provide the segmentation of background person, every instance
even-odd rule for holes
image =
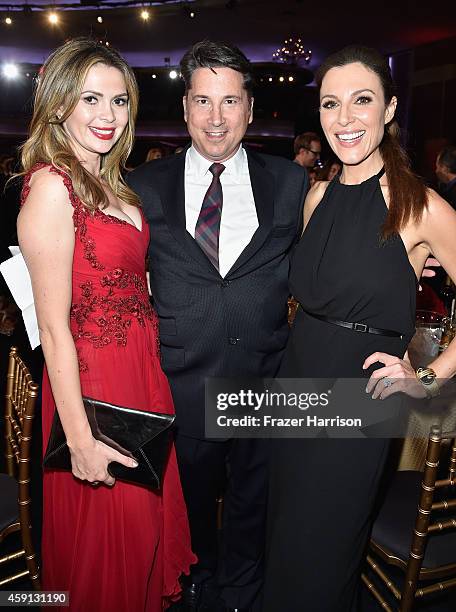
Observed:
[[[165,157],[165,153],[163,147],[158,143],[153,143],[150,147],[147,153],[146,158],[146,162]]]
[[[294,143],[294,149],[295,157],[293,161],[309,171],[315,167],[321,155],[321,141],[319,135],[314,132],[306,132],[296,136]]]
[[[440,151],[437,157],[435,171],[440,184],[439,192],[441,196],[451,204],[454,209],[456,209],[456,146],[452,145],[448,145]]]
[[[342,169],[342,165],[340,161],[333,156],[326,161],[322,167],[316,171],[316,181],[325,181],[330,182]]]

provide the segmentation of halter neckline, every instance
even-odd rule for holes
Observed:
[[[342,183],[340,182],[341,172],[337,175],[337,179],[338,184],[343,186],[346,187],[355,187],[367,182],[375,178],[375,179],[380,180],[381,178],[385,173],[385,167],[383,166],[378,173],[375,174],[361,182],[362,183],[350,184]]]

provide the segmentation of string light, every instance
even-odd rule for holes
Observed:
[[[150,76],[152,76],[152,79],[156,79],[157,77],[158,76],[154,73]]]
[[[285,83],[290,85],[297,82],[297,76],[290,74],[283,75],[277,74],[275,76],[271,76],[267,74],[259,78],[260,83],[276,85],[281,84],[285,84]]]
[[[16,4],[21,6],[23,11],[31,14],[33,9],[42,10],[47,13],[46,18],[50,25],[55,26],[59,24],[61,20],[61,16],[58,9],[52,1],[52,6],[43,6],[42,8],[37,5],[32,5],[25,2]],[[184,0],[184,5],[183,9],[188,18],[195,19],[197,15],[195,9],[191,8],[187,4],[189,0]],[[140,18],[145,22],[149,21],[153,15],[150,10],[150,8],[142,8],[139,12]],[[2,17],[4,24],[12,27],[14,19],[10,11],[6,17]],[[100,24],[104,24],[104,16],[101,14],[96,14],[96,21]],[[122,2],[122,6],[134,6],[136,2]],[[94,5],[99,7],[99,3],[97,2],[92,5],[90,3],[82,2],[82,4],[90,4],[90,7]],[[73,8],[76,5],[70,4],[69,7]],[[111,3],[109,3],[109,8],[111,8]],[[64,5],[63,10],[67,9]],[[143,4],[152,4],[148,2]],[[177,0],[178,2],[183,0]]]
[[[173,80],[177,78],[178,74],[176,70],[171,70],[169,73],[169,77]]]

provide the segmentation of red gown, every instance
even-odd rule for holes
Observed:
[[[161,612],[180,596],[179,575],[189,572],[189,566],[197,560],[191,551],[188,521],[173,447],[171,451],[161,492],[118,481],[112,488],[105,486],[93,487],[63,471],[45,471],[43,482],[43,532],[42,545],[43,589],[69,591],[71,612]],[[149,230],[143,214],[141,231],[129,223],[97,210],[93,216],[83,205],[75,193],[70,178],[63,172],[51,166],[50,170],[62,176],[74,208],[75,242],[72,279],[71,329],[78,354],[82,395],[133,408],[173,413],[173,403],[168,382],[160,367],[157,320],[149,301],[145,276],[145,258],[149,240]],[[55,405],[46,369],[43,380],[42,420],[44,449],[46,448]],[[31,174],[47,164],[39,164],[25,177],[22,202],[28,197]]]

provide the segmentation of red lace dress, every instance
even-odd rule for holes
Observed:
[[[106,486],[95,487],[74,478],[70,472],[46,471],[44,475],[44,491],[42,557],[44,590],[69,590],[70,610],[85,612],[160,612],[177,599],[180,591],[178,579],[197,560],[190,550],[190,538],[185,505],[180,484],[174,448],[172,448],[161,492],[118,481],[112,489]],[[70,177],[52,166],[49,171],[59,174],[68,190],[74,210],[75,240],[72,281],[71,328],[79,360],[82,395],[137,409],[173,413],[173,403],[168,383],[159,363],[157,320],[148,298],[145,277],[145,259],[149,238],[149,230],[143,215],[141,231],[125,221],[98,211],[93,215],[88,212],[74,192]],[[43,405],[42,409],[43,447],[46,448],[55,406],[46,368],[43,383]],[[25,178],[22,199],[24,204],[30,190],[29,184],[32,173],[47,164],[38,164]]]

